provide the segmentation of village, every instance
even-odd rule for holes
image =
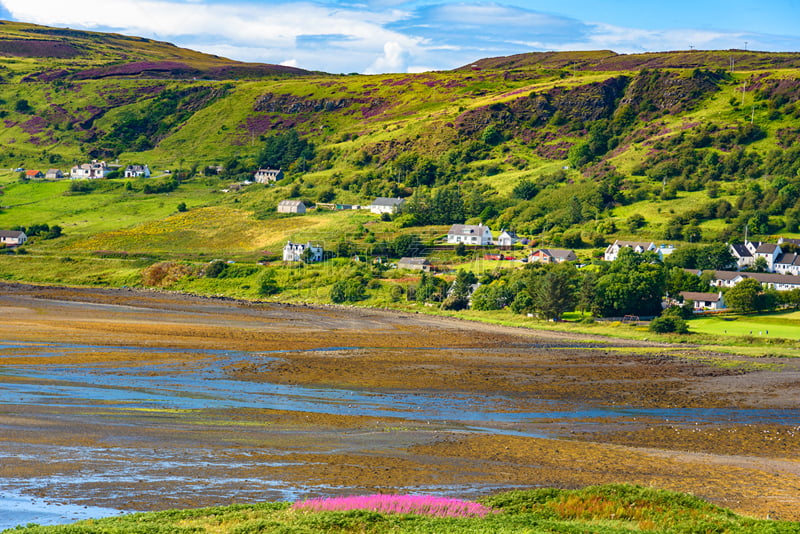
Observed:
[[[714,291],[681,291],[677,294],[663,295],[663,306],[679,305],[690,300],[695,313],[712,313],[727,309],[724,292],[749,279],[757,281],[763,289],[784,292],[800,289],[800,240],[779,238],[773,243],[748,241],[727,245],[732,260],[726,269],[684,269],[692,275],[703,278]],[[650,253],[655,260],[662,262],[679,248],[674,245],[643,241],[616,240],[607,246],[601,256],[590,258],[571,249],[543,246],[530,237],[520,237],[513,230],[505,229],[494,231],[488,225],[480,224],[452,224],[446,234],[437,239],[435,246],[492,261],[508,262],[510,266],[568,264],[583,267],[592,261],[614,262],[624,248],[637,254]],[[15,169],[23,180],[97,180],[111,177],[128,178],[149,178],[154,175],[147,164],[109,165],[105,161],[93,160],[87,163],[77,164],[65,173],[59,169],[37,170]],[[306,205],[307,200],[285,199],[279,201],[275,211],[283,216],[301,216],[323,210],[338,211],[363,210],[388,221],[402,213],[407,199],[398,197],[375,197],[371,202],[359,205],[316,202]],[[304,243],[287,240],[280,257],[285,264],[322,262],[335,256],[332,251],[325,251],[323,243],[309,241]],[[416,255],[400,257],[390,265],[395,268],[428,273],[444,272],[421,248]],[[258,169],[251,172],[252,180],[232,184],[221,191],[228,192],[253,184],[271,185],[285,178],[281,169]],[[0,247],[12,252],[26,244],[31,236],[22,228],[0,229]],[[222,172],[219,165],[209,167],[206,172]],[[468,297],[481,284],[472,284]],[[171,175],[170,170],[162,170],[162,176]],[[361,261],[357,254],[351,259]]]

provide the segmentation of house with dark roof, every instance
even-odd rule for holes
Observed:
[[[496,241],[496,243],[500,248],[505,249],[509,249],[516,243],[520,242],[519,238],[514,231],[502,230]]]
[[[493,244],[493,237],[491,229],[481,224],[473,225],[456,224],[452,225],[448,232],[446,239],[448,244],[459,244],[484,246]]]
[[[27,241],[27,236],[23,231],[11,230],[0,230],[0,243],[8,247],[13,247],[17,246],[22,245]]]
[[[560,263],[573,261],[577,261],[577,257],[572,250],[562,249],[538,249],[529,255],[528,260],[531,263],[535,262],[544,263]]]
[[[65,177],[63,172],[59,169],[48,169],[45,174],[45,178],[48,180],[59,180]]]
[[[800,254],[792,253],[782,253],[775,262],[773,269],[774,273],[785,274],[789,274],[797,276],[800,275]]]
[[[148,178],[152,175],[148,165],[129,165],[125,168],[124,175],[125,178],[139,178],[141,177]]]
[[[731,254],[736,261],[738,270],[745,269],[753,266],[754,262],[754,253],[756,248],[751,242],[746,242],[742,244],[730,244],[729,247]]]

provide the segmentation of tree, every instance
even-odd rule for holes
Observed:
[[[502,309],[512,301],[514,296],[505,282],[496,282],[479,286],[472,294],[472,308],[476,310],[481,310],[485,311]]]
[[[185,202],[180,202],[177,206],[177,211],[180,212],[185,212],[187,211],[187,207]]]
[[[542,276],[536,278],[530,292],[532,299],[533,308],[540,317],[549,320],[557,321],[565,311],[573,310],[577,302],[576,296],[575,279],[577,275],[574,270],[564,266],[560,266],[551,269]]]
[[[422,247],[418,237],[413,234],[402,234],[393,241],[391,245],[392,250],[395,256],[399,258],[416,255]]]
[[[761,283],[754,279],[750,278],[746,278],[728,290],[725,294],[725,300],[728,306],[734,309],[745,313],[755,311],[758,306],[758,298],[762,290]]]
[[[630,314],[644,316],[658,315],[661,311],[661,302],[665,289],[665,280],[664,269],[653,252],[647,252],[639,254],[627,247],[620,251],[618,258],[610,266],[608,272],[598,279],[595,289],[595,298],[592,308],[593,314],[601,316],[622,316]]]
[[[270,269],[263,274],[259,280],[258,293],[261,296],[268,296],[276,294],[281,291],[275,279],[275,274],[274,270]]]

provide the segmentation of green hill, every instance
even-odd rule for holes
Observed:
[[[102,232],[127,230],[164,219],[177,197],[193,206],[228,207],[255,221],[270,219],[280,198],[365,205],[376,196],[409,196],[410,209],[385,235],[396,235],[402,226],[425,233],[455,222],[480,221],[540,239],[551,246],[596,247],[617,236],[679,243],[738,239],[748,223],[750,236],[796,235],[800,221],[798,139],[800,54],[741,51],[690,51],[624,55],[608,51],[536,53],[481,60],[453,71],[369,76],[315,73],[277,66],[240,63],[146,39],[5,22],[0,25],[0,166],[10,170],[5,179],[0,227],[62,224],[73,241],[80,236],[102,242]],[[94,158],[121,164],[146,163],[157,171],[173,170],[172,178],[156,178],[151,186],[112,180],[79,192],[64,184],[41,186],[20,182],[13,169],[63,169]],[[234,195],[217,193],[231,183],[244,181],[260,166],[281,166],[288,177],[274,187],[248,187]],[[130,213],[114,222],[96,220],[101,208]],[[54,196],[26,202],[34,191],[50,191]],[[220,176],[202,172],[210,164],[224,167]],[[249,247],[255,252],[263,241],[253,240]],[[196,241],[189,250],[212,245]]]

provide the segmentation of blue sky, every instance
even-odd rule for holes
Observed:
[[[773,51],[800,51],[800,0],[742,0],[652,0],[605,2],[594,0],[510,0],[502,2],[431,0],[292,0],[272,1],[244,0],[35,0],[0,0],[0,18],[63,27],[115,32],[158,39],[237,60],[290,65],[311,70],[366,73],[409,72],[452,69],[479,59],[535,51],[586,50],[610,49],[622,54],[666,50],[742,48]]]

